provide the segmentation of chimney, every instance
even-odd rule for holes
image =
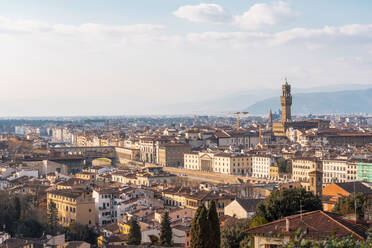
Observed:
[[[286,224],[286,232],[289,232],[290,230],[290,223],[289,218],[285,218]]]

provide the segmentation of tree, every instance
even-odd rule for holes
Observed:
[[[277,161],[279,169],[279,173],[291,173],[292,171],[292,164],[291,160],[287,160],[283,158],[279,158]]]
[[[171,246],[172,244],[172,230],[170,224],[171,220],[170,222],[169,212],[165,212],[162,217],[160,235],[160,241],[163,246]]]
[[[197,210],[193,219],[190,232],[191,234],[191,239],[190,248],[203,248],[207,247],[209,231],[209,226],[207,218],[207,211],[204,205],[200,205]]]
[[[14,208],[15,214],[14,218],[17,220],[20,220],[21,218],[21,213],[22,209],[20,200],[18,196],[17,195],[14,199]]]
[[[33,238],[40,237],[45,228],[42,223],[40,217],[42,214],[40,210],[34,208],[30,201],[30,197],[16,194],[14,195],[10,195],[4,191],[0,191],[0,227],[5,227],[5,231],[16,237],[28,237]]]
[[[322,204],[320,198],[312,193],[302,188],[294,188],[290,189],[274,190],[269,196],[258,204],[256,211],[255,216],[260,216],[265,218],[269,222],[291,215],[300,213],[300,211],[307,211],[322,210]]]
[[[249,228],[253,228],[267,223],[268,222],[264,217],[260,216],[255,216],[257,217],[254,217],[251,221]]]
[[[358,219],[363,219],[364,217],[364,213],[369,203],[368,202],[368,197],[365,195],[367,194],[360,193],[356,194],[356,196],[353,194],[349,195],[348,197],[344,197],[340,198],[333,209],[333,212],[344,215],[347,214],[355,213],[355,211],[356,211]]]
[[[244,247],[246,247],[241,245],[246,242],[243,242],[248,239],[249,235],[244,231],[249,228],[250,222],[250,220],[246,219],[240,219],[242,220],[237,220],[233,222],[229,222],[222,228],[221,233],[221,248],[237,248]]]
[[[208,247],[211,248],[220,248],[221,241],[220,224],[217,212],[215,201],[212,201],[208,209],[208,214],[209,234],[209,238]]]
[[[50,231],[50,234],[54,235],[57,233],[58,227],[58,209],[57,211],[56,204],[52,201],[50,201],[48,205],[47,220],[47,225]]]
[[[73,222],[65,230],[66,240],[69,241],[83,241],[87,242],[91,244],[96,244],[98,235],[97,234],[94,230],[86,225],[83,225]]]
[[[130,227],[128,238],[128,244],[131,245],[140,245],[141,243],[142,236],[140,227],[137,221],[133,216],[129,221]]]

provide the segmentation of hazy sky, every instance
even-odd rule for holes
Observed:
[[[207,1],[185,0],[0,0],[0,68],[1,102],[0,115],[60,115],[150,113],[153,106],[217,98],[234,92],[279,87],[285,77],[297,88],[338,84],[372,84],[372,1],[368,0],[306,0],[272,1],[226,0]]]

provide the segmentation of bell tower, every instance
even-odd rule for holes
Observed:
[[[291,121],[291,108],[292,102],[291,87],[286,80],[285,84],[282,85],[282,96],[280,97],[282,109],[282,123],[286,123],[285,122]]]

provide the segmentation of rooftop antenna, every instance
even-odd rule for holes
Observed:
[[[356,189],[355,182],[355,177],[353,181],[354,196],[354,203],[355,217],[355,222],[357,222],[357,210],[356,195],[356,191],[355,187]]]

